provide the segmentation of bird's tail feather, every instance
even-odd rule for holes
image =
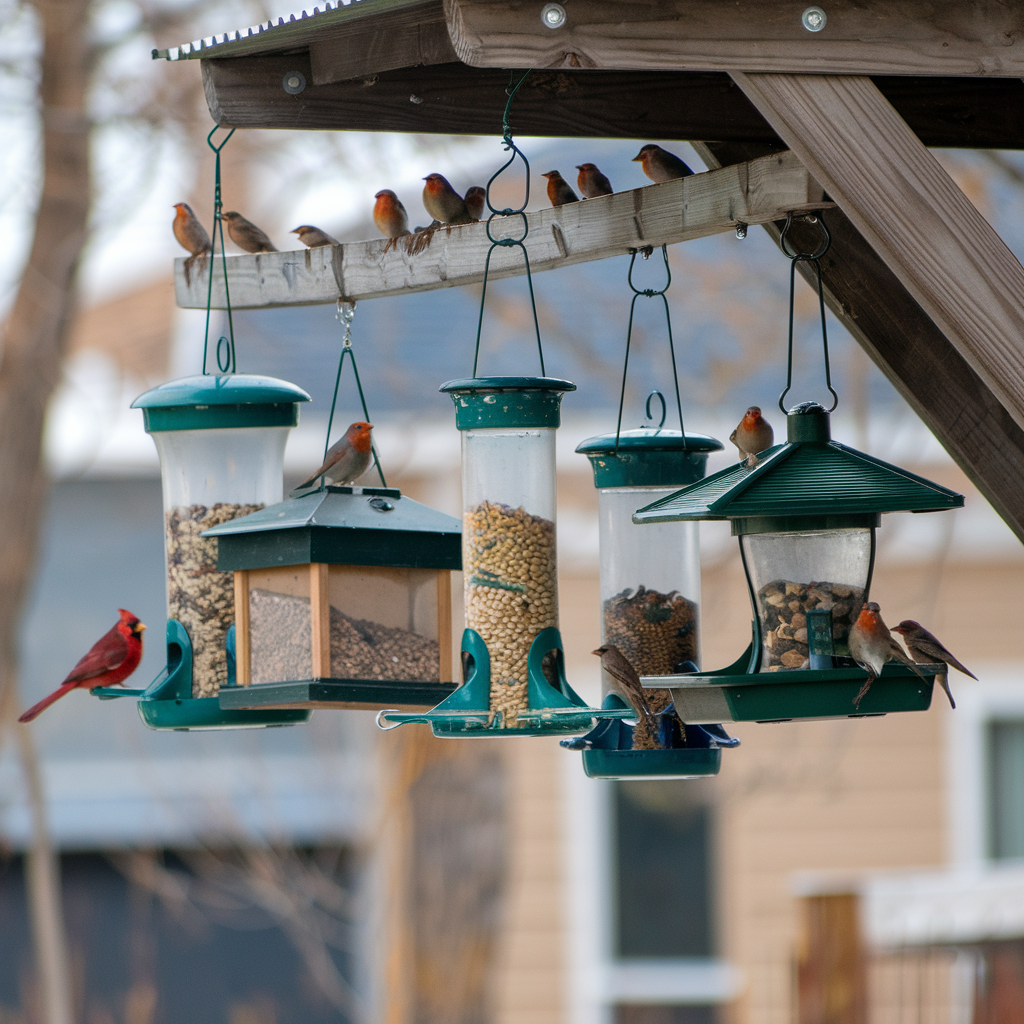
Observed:
[[[74,681],[65,683],[59,688],[40,701],[20,716],[18,721],[24,723],[30,722],[33,720],[47,708],[54,703],[72,689],[76,688],[78,682]]]

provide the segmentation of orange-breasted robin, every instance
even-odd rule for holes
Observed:
[[[325,476],[327,483],[342,486],[352,483],[366,471],[370,464],[372,456],[371,432],[372,425],[363,421],[356,421],[350,425],[344,436],[329,449],[322,465],[308,478],[294,490],[298,490],[308,487],[321,475]]]
[[[173,230],[176,240],[194,257],[207,253],[211,250],[210,237],[188,204],[181,202],[173,205],[176,213],[173,223]]]
[[[471,186],[465,194],[464,201],[468,211],[473,220],[479,221],[483,216],[485,207],[486,193],[486,188],[479,186]]]
[[[423,204],[428,213],[441,224],[458,224],[471,223],[473,219],[469,212],[465,201],[452,187],[445,177],[438,173],[432,173],[423,179],[426,183],[423,190]]]
[[[912,668],[920,677],[924,678],[914,662],[903,650],[881,618],[879,605],[875,602],[864,603],[858,618],[851,627],[848,640],[851,657],[868,672],[868,678],[854,700],[854,707],[857,708],[875,680],[880,675],[885,664],[892,659],[898,660]]]
[[[373,210],[373,219],[378,230],[386,237],[393,240],[410,234],[406,209],[397,196],[395,192],[389,189],[382,189],[375,194],[375,204]]]
[[[311,225],[302,225],[290,232],[298,235],[300,241],[308,247],[312,248],[317,247],[340,244],[337,239],[320,229]]]
[[[931,633],[914,620],[903,620],[892,630],[902,636],[912,658],[918,663],[939,663],[952,667],[974,679],[978,678],[951,654],[945,646]],[[956,708],[948,683],[948,671],[939,676],[940,682],[949,700],[951,707]]]
[[[748,466],[752,468],[757,462],[756,456],[772,446],[774,438],[773,430],[770,424],[763,418],[759,407],[751,406],[747,411],[737,427],[730,436],[730,440],[738,448],[741,460],[746,460]]]
[[[641,163],[642,168],[647,177],[657,183],[661,183],[688,176],[694,173],[690,167],[681,159],[656,144],[649,144],[642,147],[637,156],[632,159]]]
[[[608,178],[592,162],[577,166],[578,171],[577,184],[582,195],[587,198],[594,198],[613,194],[613,189]]]
[[[228,211],[221,215],[228,225],[228,233],[233,242],[240,248],[249,253],[266,253],[278,251],[264,231],[235,211]]]
[[[579,198],[557,170],[553,170],[542,174],[547,180],[547,194],[552,206],[557,207],[571,203],[578,202]]]

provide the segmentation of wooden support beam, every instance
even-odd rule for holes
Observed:
[[[940,441],[947,451],[1015,533],[1024,542],[1024,432],[840,209],[835,207],[821,214],[832,235],[832,247],[821,265],[826,299],[831,310]],[[759,157],[761,146],[695,142],[698,152],[710,167]],[[791,243],[807,251],[818,243],[818,230],[810,225],[797,223],[792,228]],[[763,226],[778,243],[783,224],[779,222]],[[813,286],[813,273],[808,263],[799,263],[798,268]]]
[[[998,0],[827,0],[825,27],[811,32],[801,20],[807,5],[764,0],[644,0],[585,0],[567,5],[564,24],[552,29],[541,20],[541,3],[521,0],[445,0],[449,32],[460,61],[480,67],[666,69],[748,71],[833,74],[922,74],[1019,77],[1024,75],[1024,7]]]
[[[201,61],[210,113],[220,125],[248,128],[391,131],[450,134],[495,134],[500,128],[508,71],[449,63],[391,71],[379,66],[364,76],[358,69],[371,65],[346,65],[348,81],[317,85],[314,64],[305,50],[285,55],[270,54]],[[645,141],[692,139],[770,143],[784,149],[775,132],[726,73],[643,71],[629,73],[627,88],[619,71],[533,71],[517,94],[513,114],[514,129],[521,136],[641,138]],[[892,76],[875,79],[881,91],[927,146],[1024,149],[1024,84],[1019,79]],[[302,72],[309,83],[302,93],[290,96],[281,86],[286,72]],[[347,48],[336,58],[327,53],[334,44],[324,39],[322,61],[347,59]]]
[[[868,78],[808,75],[735,75],[736,80],[947,339],[1017,423],[1024,425],[1024,269],[990,226]],[[960,415],[960,409],[952,406],[946,415]],[[928,374],[931,359],[920,370]]]
[[[738,221],[756,225],[772,221],[789,211],[820,209],[825,205],[821,190],[791,153],[782,152],[754,161],[673,181],[529,214],[528,252],[534,273],[621,254],[634,247],[672,243],[732,230]],[[435,231],[430,246],[411,256],[402,242],[387,252],[384,239],[292,252],[228,257],[231,302],[234,308],[260,308],[332,303],[339,298],[358,300],[482,282],[486,255],[490,246],[484,222]],[[209,263],[199,259],[186,282],[183,259],[175,261],[176,304],[185,308],[205,308]],[[500,247],[491,255],[490,278],[520,276],[525,272],[521,253],[514,247]],[[213,280],[213,306],[224,308],[224,285],[218,261]],[[519,218],[510,218],[505,230],[495,221],[495,237],[519,235]]]

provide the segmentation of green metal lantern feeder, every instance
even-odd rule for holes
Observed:
[[[218,693],[236,686],[233,582],[231,574],[217,570],[216,541],[204,536],[206,529],[280,501],[283,489],[283,459],[288,433],[298,423],[298,405],[310,397],[295,385],[269,377],[237,374],[221,376],[196,376],[166,383],[140,396],[132,405],[143,410],[146,430],[153,438],[160,457],[163,488],[168,615],[167,633],[168,665],[146,690],[97,689],[92,692],[101,697],[137,696],[140,716],[148,727],[160,730],[250,728],[295,724],[309,719],[308,710],[225,711],[218,701]]]
[[[902,664],[890,663],[857,708],[853,705],[866,673],[849,658],[848,633],[869,593],[875,550],[875,532],[883,512],[928,512],[963,507],[962,495],[830,439],[829,413],[813,402],[791,408],[787,417],[788,441],[762,452],[753,468],[743,462],[638,510],[632,519],[638,524],[728,520],[738,538],[754,614],[752,645],[736,663],[718,672],[679,674],[668,683],[679,714],[690,722],[761,721],[859,716],[928,709],[935,674],[924,667],[924,680]],[[664,678],[644,677],[643,686],[665,686]]]

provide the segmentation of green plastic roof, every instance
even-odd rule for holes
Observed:
[[[618,438],[618,452],[671,451],[675,452],[704,453],[722,450],[722,443],[709,435],[697,433],[687,433],[684,438],[680,431],[671,429],[641,428],[621,431]],[[616,453],[616,434],[612,432],[587,438],[576,447],[575,452],[589,455],[607,455]]]
[[[507,376],[462,379],[446,382],[439,390],[452,396],[456,412],[456,426],[460,431],[483,428],[557,428],[560,424],[560,405],[563,393],[577,390],[574,383],[559,378]]]
[[[963,507],[963,495],[835,441],[789,441],[762,452],[754,469],[742,463],[724,470],[636,511],[632,519],[638,523],[701,520],[729,520],[765,517],[859,516],[898,511],[925,512]],[[790,432],[792,437],[794,418],[790,413]]]
[[[453,569],[461,569],[461,521],[406,497],[391,488],[329,487],[266,508],[212,528],[202,536],[218,538],[218,568],[222,570],[250,569],[313,563]]]
[[[689,433],[684,436],[679,430],[644,427],[619,433],[617,451],[615,432],[586,439],[577,446],[576,452],[588,455],[594,474],[595,485],[598,489],[634,486],[681,487],[703,478],[709,452],[721,450],[723,444],[708,435]]]
[[[303,389],[286,381],[266,376],[243,374],[222,375],[198,375],[166,382],[140,395],[132,404],[131,408],[178,407],[224,405],[273,404],[307,402],[311,398]]]

